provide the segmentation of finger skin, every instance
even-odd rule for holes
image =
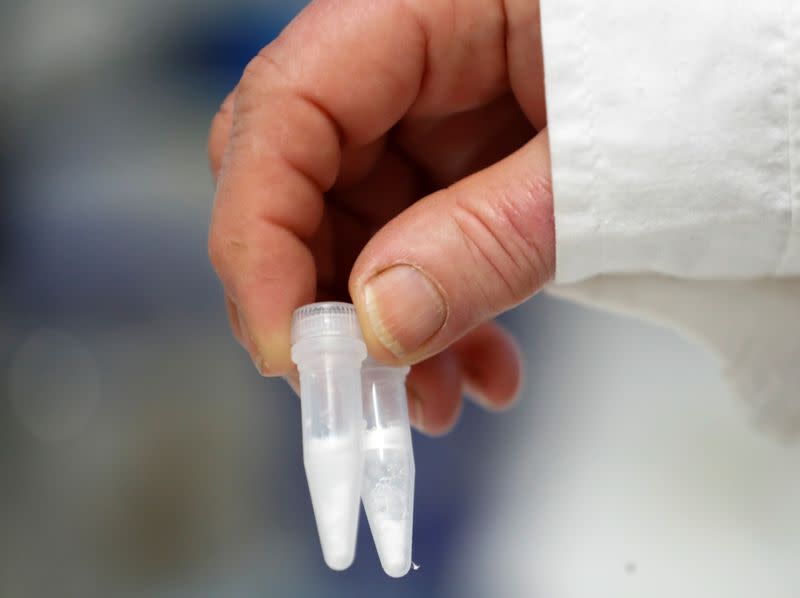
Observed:
[[[513,337],[499,325],[492,322],[480,326],[453,345],[452,349],[460,361],[465,391],[473,400],[486,409],[501,410],[510,407],[518,396],[522,383],[522,362],[519,348]]]
[[[412,422],[419,431],[432,436],[438,436],[450,431],[457,421],[462,407],[462,386],[463,380],[460,361],[454,352],[449,350],[440,353],[414,366],[407,379],[409,414]]]
[[[520,148],[534,136],[535,130],[522,112],[516,100],[510,93],[499,99],[478,109],[433,119],[407,118],[395,131],[395,138],[405,153],[422,166],[429,177],[439,188],[443,188],[494,163]]]
[[[416,97],[424,70],[425,39],[417,20],[402,2],[365,3],[352,0],[314,3],[249,65],[237,89],[226,162],[218,182],[209,239],[209,256],[229,295],[245,315],[258,355],[257,359],[271,374],[284,374],[292,368],[289,353],[290,319],[294,309],[315,299],[317,271],[307,242],[323,221],[323,193],[332,187],[338,176],[343,143],[369,143],[379,138],[406,113]],[[363,46],[374,48],[370,53],[363,52]]]
[[[369,241],[353,268],[350,283],[351,294],[359,312],[370,352],[385,362],[416,363],[444,349],[475,327],[527,299],[553,277],[555,269],[555,240],[547,133],[546,129],[525,147],[506,159],[415,204],[392,221]],[[440,297],[444,311],[439,328],[418,347],[406,347],[398,338],[416,324],[416,314],[406,311],[411,298],[399,287],[375,308],[368,304],[367,284],[376,276],[397,265],[409,266],[423,274]],[[376,323],[376,312],[383,317],[383,323]]]
[[[535,0],[504,0],[507,19],[507,49],[509,78],[511,87],[522,108],[537,131],[543,129],[547,122],[544,80],[544,66],[540,20],[540,9],[539,2]]]
[[[235,304],[227,295],[225,298],[226,309],[230,327],[235,338],[242,346],[246,348],[244,335],[242,333],[241,325],[238,313],[238,310]]]
[[[227,96],[221,105],[217,113],[212,120],[209,135],[208,147],[209,161],[209,166],[215,181],[217,180],[222,167],[224,153],[228,143],[232,126],[233,116],[233,112],[236,96],[236,87]]]

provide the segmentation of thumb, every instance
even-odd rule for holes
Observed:
[[[420,201],[399,215],[374,236],[362,252],[353,268],[350,280],[350,292],[358,311],[371,353],[380,359],[416,362],[439,352],[477,325],[526,300],[552,278],[555,268],[555,239],[548,141],[546,128],[525,146],[498,163]]]

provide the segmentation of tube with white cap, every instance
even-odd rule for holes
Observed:
[[[307,305],[295,311],[292,323],[292,358],[299,370],[304,462],[308,484],[324,559],[327,565],[334,570],[343,570],[350,566],[354,558],[359,514],[359,502],[363,467],[362,434],[363,430],[361,365],[367,354],[355,310],[351,304],[330,302]]]
[[[385,366],[368,357],[362,368],[363,414],[366,425],[363,438],[364,468],[361,495],[381,564],[385,572],[392,577],[401,577],[409,571],[411,564],[415,468],[408,412],[405,380],[410,368]]]

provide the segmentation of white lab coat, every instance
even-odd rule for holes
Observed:
[[[541,0],[548,112],[553,168],[557,241],[557,294],[654,319],[684,331],[717,351],[735,392],[753,406],[757,421],[786,438],[800,435],[800,157],[800,2],[793,0],[734,1],[658,0]]]
[[[541,0],[549,127],[553,166],[557,244],[557,277],[551,293],[664,324],[712,349],[711,353],[665,330],[551,301],[538,302],[530,339],[545,339],[531,361],[530,394],[521,402],[511,435],[501,419],[494,478],[484,481],[473,522],[452,561],[453,596],[543,596],[547,598],[796,598],[800,593],[800,445],[774,439],[800,437],[800,4],[795,0],[605,0]],[[748,410],[762,426],[752,427]]]

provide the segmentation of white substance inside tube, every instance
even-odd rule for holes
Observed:
[[[346,438],[312,438],[306,450],[305,465],[319,535],[325,561],[331,569],[340,570],[347,568],[353,561],[358,523],[358,514],[361,459],[358,444]]]
[[[363,450],[385,449],[389,448],[398,449],[404,449],[410,446],[410,430],[401,426],[392,426],[384,428],[373,428],[366,431],[363,437]]]
[[[377,523],[377,534],[381,537],[375,542],[381,547],[380,556],[382,565],[387,573],[395,578],[406,574],[411,566],[409,540],[407,531],[409,521],[404,519],[400,520],[383,519]]]
[[[390,426],[385,428],[375,428],[365,431],[363,438],[365,462],[362,497],[378,553],[385,572],[392,577],[404,576],[411,568],[411,519],[413,511],[413,453],[409,428],[402,426]]]

